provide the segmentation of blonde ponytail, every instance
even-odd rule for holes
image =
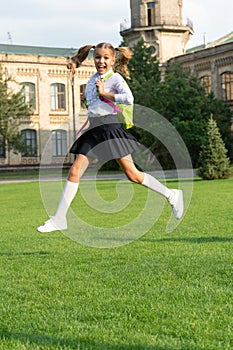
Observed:
[[[71,61],[67,66],[68,69],[72,69],[79,68],[84,60],[86,59],[88,55],[91,48],[95,48],[95,46],[91,45],[86,45],[80,48],[79,49],[75,55],[71,57]]]
[[[115,48],[116,52],[116,60],[113,69],[114,71],[119,73],[123,75],[125,78],[129,79],[130,77],[130,76],[127,65],[130,59],[132,58],[133,54],[133,53],[130,48],[126,47],[117,47],[119,48]]]

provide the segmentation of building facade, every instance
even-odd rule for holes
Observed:
[[[127,23],[122,23],[120,33],[125,40],[132,46],[142,38],[147,46],[150,46],[155,55],[157,55],[160,62],[163,63],[175,56],[181,55],[185,53],[186,45],[188,42],[190,37],[193,33],[192,24],[190,20],[188,20],[186,25],[183,25],[182,14],[183,0],[158,0],[154,1],[148,0],[130,0],[131,16],[131,26],[127,26]]]
[[[184,54],[173,58],[172,61],[182,63],[183,67],[189,70],[190,72],[198,77],[202,83],[207,93],[213,92],[216,98],[224,100],[229,105],[232,110],[233,108],[233,32],[207,45],[203,45],[189,50]]]
[[[10,87],[15,91],[21,90],[25,97],[25,101],[31,105],[32,111],[32,115],[21,120],[20,129],[21,134],[27,145],[26,149],[23,153],[15,154],[12,151],[9,158],[3,143],[0,148],[0,165],[35,165],[40,163],[44,150],[46,150],[46,154],[43,158],[47,164],[56,164],[71,161],[68,151],[75,137],[75,132],[80,126],[86,118],[87,111],[80,98],[80,94],[84,91],[86,83],[95,70],[92,59],[88,58],[73,76],[67,68],[67,64],[75,51],[74,49],[51,48],[11,45],[0,45],[0,63],[2,68],[3,76],[10,77]]]

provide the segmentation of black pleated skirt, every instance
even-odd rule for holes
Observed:
[[[73,144],[70,150],[70,153],[77,154],[82,154],[92,158],[96,158],[101,159],[107,161],[120,158],[133,153],[133,152],[138,146],[137,141],[133,135],[122,127],[116,115],[109,115],[102,117],[90,117],[89,120],[90,125],[84,132]]]

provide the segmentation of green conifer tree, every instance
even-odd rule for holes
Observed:
[[[223,141],[218,127],[216,121],[211,116],[208,125],[207,129],[207,133],[205,141],[201,147],[200,156],[199,154],[200,164],[199,170],[198,172],[201,177],[208,180],[229,178],[230,174],[230,161],[227,155],[227,150]]]
[[[21,133],[19,132],[20,120],[23,117],[28,116],[32,113],[28,105],[25,101],[25,99],[21,91],[13,92],[9,89],[8,84],[11,80],[10,78],[4,79],[1,66],[0,67],[0,141],[0,145],[2,148],[6,148],[8,156],[8,163],[10,163],[10,151],[12,150],[16,153],[25,149],[25,144],[21,137]]]

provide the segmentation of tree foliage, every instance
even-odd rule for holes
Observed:
[[[166,67],[165,71],[162,71],[156,58],[151,55],[150,49],[145,47],[144,42],[141,40],[133,47],[134,55],[129,64],[131,79],[129,83],[135,98],[135,103],[148,107],[157,112],[167,119],[177,130],[187,146],[194,167],[198,167],[200,149],[204,141],[210,114],[212,113],[228,151],[228,155],[233,161],[233,153],[231,131],[231,125],[232,113],[224,101],[215,98],[213,93],[207,95],[203,87],[197,77],[192,75],[179,64],[173,62],[169,62]],[[172,167],[173,163],[168,152],[161,143],[148,133],[142,130],[136,130],[137,136],[141,142],[153,152],[164,167]]]
[[[199,174],[202,178],[207,180],[228,178],[230,175],[230,161],[227,156],[227,152],[218,127],[216,121],[211,117],[208,123],[207,131],[205,140],[201,147],[201,149],[199,157],[200,161]]]
[[[174,63],[170,63],[167,68],[164,82],[161,82],[158,87],[157,94],[158,97],[155,101],[154,108],[174,125],[186,144],[190,154],[194,167],[199,166],[198,157],[202,143],[204,142],[206,130],[208,123],[210,114],[212,114],[217,123],[224,141],[228,147],[229,155],[232,154],[231,125],[231,120],[232,114],[228,106],[221,100],[215,98],[213,93],[206,95],[205,90],[197,78],[197,77],[184,70],[180,64]]]
[[[6,147],[8,154],[8,159],[11,150],[14,150],[15,152],[22,151],[25,147],[22,141],[20,131],[19,133],[20,120],[22,117],[29,116],[31,113],[30,109],[27,103],[25,103],[24,97],[21,91],[14,92],[9,89],[9,82],[11,82],[11,78],[4,79],[1,66],[0,68],[0,133],[2,144]]]
[[[151,103],[151,96],[154,94],[156,87],[160,80],[160,75],[159,64],[156,57],[152,56],[152,52],[151,49],[145,46],[143,40],[139,40],[133,49],[134,53],[133,58],[129,62],[130,79],[129,84],[134,94],[135,103],[140,104],[143,100],[143,105],[150,107]]]

